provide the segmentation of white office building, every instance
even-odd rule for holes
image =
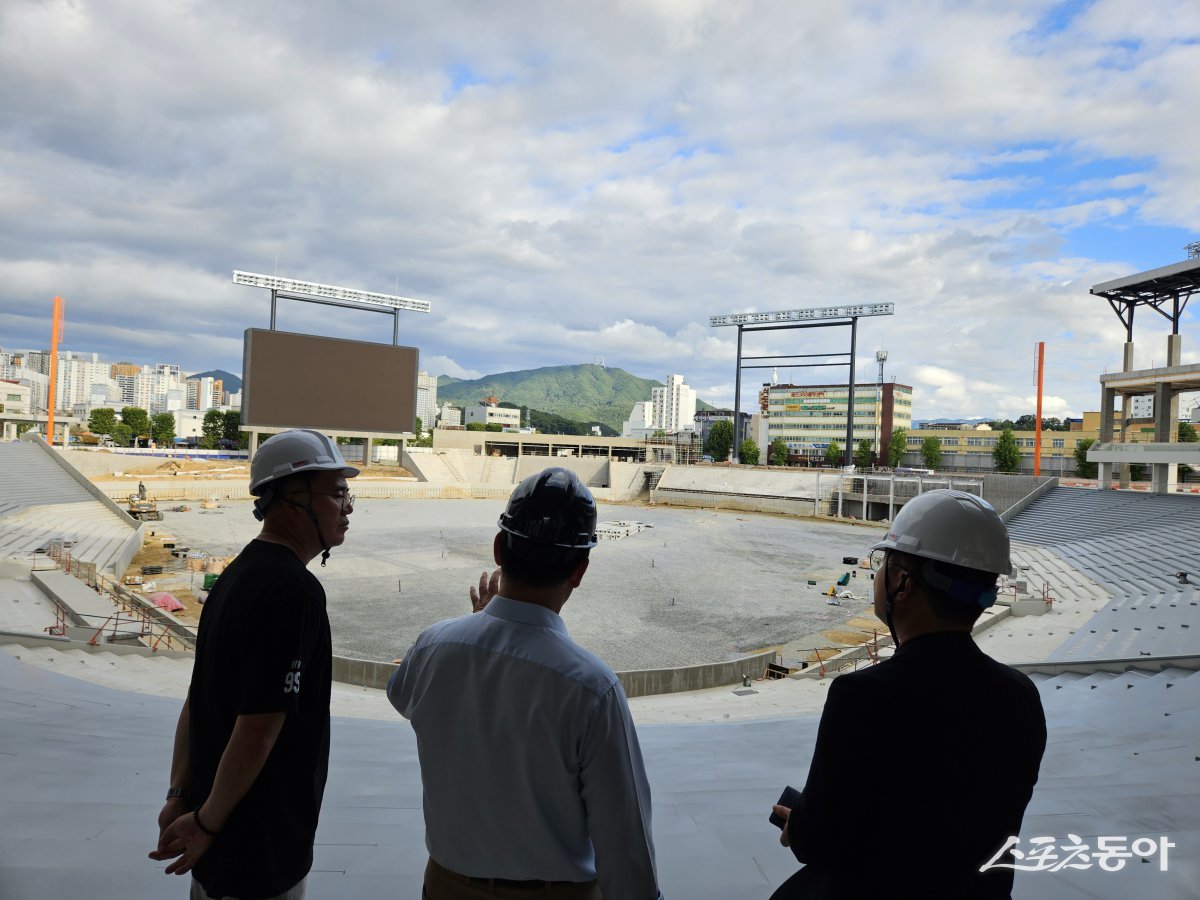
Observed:
[[[465,410],[465,424],[480,422],[484,424],[500,424],[504,430],[519,430],[521,425],[521,410],[512,408],[489,405],[484,404],[476,407],[470,407]]]

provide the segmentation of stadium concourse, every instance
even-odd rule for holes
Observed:
[[[976,637],[987,652],[1030,673],[1042,694],[1050,729],[1047,753],[1017,847],[1029,853],[1043,837],[1054,852],[1025,857],[1013,895],[1019,898],[1192,898],[1200,893],[1200,587],[1177,573],[1200,569],[1200,499],[1058,488],[1043,495],[1010,522],[1015,559],[1033,588],[1049,584],[1055,601],[1046,614],[1003,618]],[[63,616],[29,570],[55,536],[37,530],[70,503],[79,511],[53,527],[76,535],[96,570],[120,573],[132,523],[94,494],[85,499],[68,487],[79,479],[20,444],[0,447],[0,622],[0,896],[7,898],[184,896],[185,887],[147,858],[164,789],[174,723],[191,670],[188,654],[48,636],[44,630]],[[810,672],[803,677],[632,700],[653,791],[655,837],[662,888],[674,900],[736,900],[766,897],[796,866],[766,818],[783,785],[803,783],[829,678]],[[416,896],[425,858],[419,775],[412,729],[394,714],[380,691],[336,683],[331,768],[308,895],[362,898]],[[886,768],[862,773],[876,799],[861,815],[904,818],[889,806]],[[870,870],[871,848],[863,847],[863,897],[887,896],[887,875]],[[1100,837],[1122,841],[1130,856],[1095,855]],[[893,740],[920,740],[919,735],[879,734],[881,760]],[[1004,760],[980,759],[980,778],[987,778]],[[929,865],[937,866],[939,847],[929,846]]]

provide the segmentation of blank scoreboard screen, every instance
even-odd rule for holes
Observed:
[[[244,342],[242,426],[305,428],[327,431],[406,433],[414,431],[419,349],[390,345],[260,329],[246,329]]]

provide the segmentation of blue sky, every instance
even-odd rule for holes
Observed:
[[[872,372],[875,348],[889,349],[888,375],[913,386],[917,417],[1017,416],[1032,409],[1028,348],[1047,341],[1047,415],[1076,415],[1098,404],[1098,375],[1119,365],[1123,331],[1107,305],[1087,293],[1093,283],[1179,261],[1200,232],[1199,5],[1193,0],[1054,2],[1003,0],[810,4],[681,0],[590,4],[356,3],[353,8],[214,2],[183,7],[161,0],[11,0],[0,7],[0,83],[22,87],[0,95],[0,348],[44,347],[49,337],[49,297],[66,296],[68,347],[122,360],[239,371],[243,329],[266,326],[266,300],[229,282],[235,268],[429,299],[433,313],[405,316],[402,335],[432,371],[459,376],[596,360],[656,379],[680,372],[710,404],[733,403],[734,333],[706,326],[712,314],[891,300],[898,314],[860,329],[859,372]],[[373,340],[391,337],[382,317],[293,304],[280,312],[281,327]],[[840,338],[756,336],[745,352],[841,352]],[[1166,324],[1139,318],[1138,364],[1161,357]],[[1197,312],[1187,313],[1184,360],[1200,362]],[[742,404],[752,404],[760,372],[745,373]]]

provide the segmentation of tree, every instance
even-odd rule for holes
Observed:
[[[465,425],[465,430],[468,431],[480,432],[485,430],[484,423],[476,421],[474,422],[470,422]]]
[[[998,439],[996,444],[993,448],[993,456],[996,471],[1004,473],[1016,473],[1020,470],[1021,455],[1015,440],[1012,429],[1005,428]]]
[[[1183,443],[1200,442],[1200,436],[1195,427],[1188,423],[1184,422],[1180,422],[1178,426],[1178,441]]]
[[[723,419],[714,423],[704,444],[704,451],[717,462],[723,462],[729,459],[733,445],[734,433],[732,421]]]
[[[1133,463],[1129,467],[1129,473],[1130,481],[1137,482],[1143,481],[1145,478],[1145,464]]]
[[[788,459],[788,448],[786,442],[781,438],[777,438],[770,443],[770,464],[777,466],[786,466]]]
[[[222,437],[226,440],[240,443],[241,437],[241,421],[240,410],[228,410],[223,412]]]
[[[224,415],[221,410],[211,409],[206,412],[202,422],[203,446],[207,449],[214,449],[219,441],[224,437]]]
[[[842,460],[842,452],[840,447],[836,441],[831,440],[825,451],[825,460],[828,465],[835,466],[840,465]]]
[[[415,435],[418,439],[422,437],[424,431],[423,422],[420,416],[415,417],[414,430]]]
[[[154,414],[151,418],[150,434],[154,442],[160,446],[173,444],[175,434],[175,418],[173,414],[168,412]]]
[[[906,430],[902,428],[897,428],[893,432],[888,444],[887,453],[887,464],[892,467],[898,466],[907,448],[907,439],[908,435]]]
[[[874,454],[871,441],[866,439],[861,439],[853,455],[854,464],[861,469],[866,469],[871,467],[874,459]]]
[[[1030,414],[1026,414],[1019,417],[1012,425],[1012,430],[1027,431],[1035,431],[1037,422],[1036,416]]]
[[[657,429],[651,434],[650,439],[656,442],[665,442],[667,439],[667,433],[662,429]]]
[[[1087,461],[1087,450],[1095,443],[1095,439],[1088,438],[1077,442],[1074,452],[1074,456],[1076,463],[1076,473],[1079,477],[1092,479],[1096,477],[1097,473],[1098,463]]]
[[[760,456],[760,451],[755,441],[749,438],[745,438],[741,443],[739,447],[739,459],[742,464],[753,466],[758,465]]]
[[[100,435],[104,434],[111,435],[118,424],[114,408],[101,407],[92,410],[88,422],[89,430],[94,434]]]
[[[936,471],[941,465],[942,452],[940,439],[935,436],[930,436],[925,438],[922,443],[920,453],[925,467]]]
[[[135,438],[149,435],[151,431],[151,425],[148,413],[143,408],[127,406],[122,408],[120,413],[122,422],[130,428]]]
[[[134,436],[131,428],[123,422],[118,422],[110,433],[114,443],[118,446],[126,447],[131,446]]]

